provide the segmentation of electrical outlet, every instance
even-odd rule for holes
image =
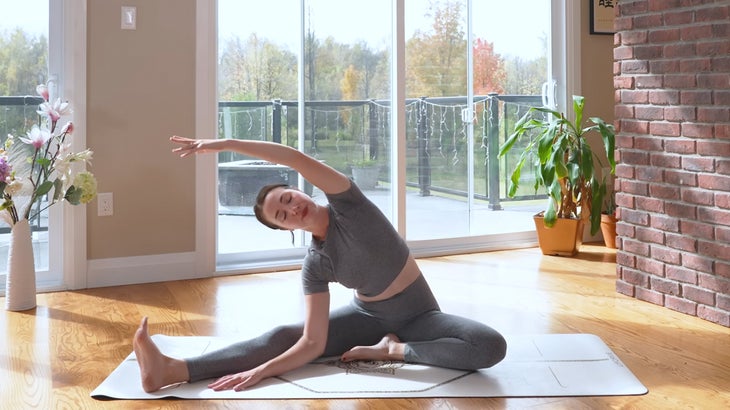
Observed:
[[[113,193],[99,193],[97,196],[98,216],[113,216]]]

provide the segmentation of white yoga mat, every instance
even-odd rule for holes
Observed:
[[[542,397],[638,395],[647,393],[647,389],[606,345],[598,336],[587,334],[551,334],[508,337],[508,356],[494,367],[474,372],[463,371],[395,362],[373,362],[343,363],[333,358],[320,360],[240,392],[229,391],[215,392],[206,387],[209,381],[181,384],[152,393],[146,393],[142,390],[138,366],[133,351],[90,395],[95,398],[148,399],[171,397],[190,399],[291,399],[433,397]],[[152,335],[162,352],[178,357],[191,357],[227,345],[230,341],[212,337],[176,337]]]

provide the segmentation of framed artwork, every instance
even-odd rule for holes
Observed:
[[[618,0],[589,0],[590,6],[590,34],[604,34],[611,35],[615,33],[614,24],[615,8],[617,5]]]

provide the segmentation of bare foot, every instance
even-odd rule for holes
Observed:
[[[378,343],[371,346],[357,346],[344,353],[341,357],[342,361],[347,362],[357,360],[404,360],[404,350],[405,344],[401,342],[399,338],[393,334],[388,334]]]
[[[143,317],[140,326],[135,333],[133,341],[134,350],[140,370],[143,390],[148,393],[156,391],[166,386],[176,383],[188,381],[189,377],[187,367],[184,361],[171,358],[162,354],[150,337],[148,333],[147,317]]]

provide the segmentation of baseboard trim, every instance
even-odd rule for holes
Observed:
[[[196,252],[180,253],[131,257],[88,260],[87,288],[91,288],[146,283],[192,279],[202,277],[196,273]]]

